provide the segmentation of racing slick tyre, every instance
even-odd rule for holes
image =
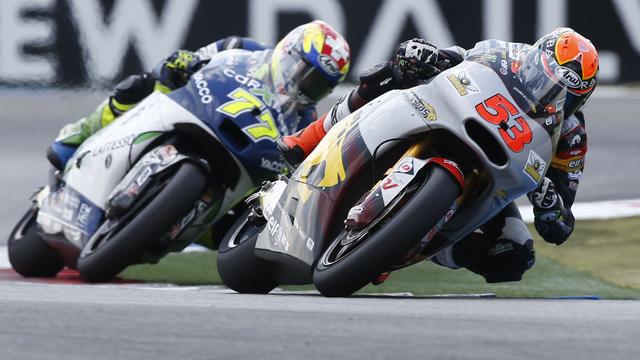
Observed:
[[[434,166],[429,169],[426,180],[419,184],[409,185],[385,210],[378,219],[362,230],[344,230],[331,242],[318,261],[313,276],[314,284],[321,294],[332,297],[349,296],[401,261],[437,223],[449,210],[459,193],[459,186],[455,179],[444,169],[438,166]]]
[[[249,221],[248,216],[252,209],[248,209],[238,220],[225,236],[220,244],[218,251],[217,265],[219,274],[224,284],[236,292],[243,293],[266,294],[275,288],[278,284],[270,278],[268,268],[268,262],[255,256],[254,251],[258,235],[264,226],[257,227]]]
[[[128,266],[137,262],[148,246],[169,232],[173,226],[187,215],[204,192],[206,188],[208,178],[204,171],[194,163],[188,161],[180,164],[178,169],[167,179],[157,181],[154,187],[148,190],[143,200],[147,200],[146,204],[127,213],[118,220],[118,224],[114,229],[99,237],[94,236],[83,249],[78,261],[77,267],[80,274],[86,281],[93,282],[105,281],[114,277]],[[162,178],[163,172],[154,176]]]
[[[13,229],[8,240],[8,255],[11,265],[16,272],[25,277],[54,277],[64,266],[63,260],[54,249],[49,246],[37,233],[37,225],[36,221],[38,209],[34,204],[25,214]]]

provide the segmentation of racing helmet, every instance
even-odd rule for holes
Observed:
[[[570,28],[559,28],[542,37],[523,54],[517,74],[518,78],[533,94],[536,99],[543,105],[559,111],[563,110],[565,119],[574,114],[585,103],[596,87],[599,67],[597,51],[590,41]],[[565,94],[562,100],[551,103],[551,99],[556,99],[561,91]]]
[[[298,104],[302,106],[314,104],[330,93],[337,84],[345,78],[350,66],[350,48],[346,40],[328,24],[318,20],[299,26],[290,32],[276,45],[271,58],[271,75],[276,92],[288,96]]]

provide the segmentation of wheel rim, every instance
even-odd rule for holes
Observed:
[[[251,238],[259,233],[262,227],[256,227],[249,223],[249,222],[246,218],[240,227],[239,225],[227,241],[227,249],[232,249]]]
[[[364,229],[344,231],[340,233],[338,237],[332,242],[324,253],[320,261],[323,266],[328,267],[347,257],[360,246],[366,242],[368,235],[391,219],[390,214],[404,205],[420,187],[419,185],[413,185],[405,189],[402,194],[395,198],[392,203],[388,205],[386,209]]]
[[[24,236],[25,232],[25,229],[27,229],[35,222],[36,218],[35,214],[37,214],[37,210],[32,207],[25,215],[17,225],[14,231],[11,236],[11,241],[13,242],[21,240]]]

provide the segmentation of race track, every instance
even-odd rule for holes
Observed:
[[[629,301],[478,299],[439,299],[384,297],[364,297],[345,299],[330,299],[312,295],[290,295],[246,296],[211,287],[183,288],[136,284],[116,285],[59,285],[26,283],[13,280],[0,280],[0,359],[272,359],[293,358],[379,359],[406,358],[492,359],[514,358],[531,359],[635,359],[640,358],[640,302]],[[5,242],[11,228],[28,205],[27,198],[35,188],[45,182],[48,165],[43,152],[63,124],[87,114],[102,97],[103,93],[47,92],[0,92],[1,121],[0,141],[2,190],[0,194],[0,245]],[[594,98],[587,110],[589,143],[586,172],[578,195],[578,201],[640,198],[636,180],[640,174],[640,164],[636,157],[640,127],[635,111],[640,94],[605,88],[601,95]]]
[[[305,295],[239,295],[211,288],[172,289],[133,285],[76,286],[16,284],[0,283],[0,358],[5,359],[262,359],[406,359],[637,359],[640,354],[640,309],[637,302],[623,301],[555,300],[373,298],[332,299]]]

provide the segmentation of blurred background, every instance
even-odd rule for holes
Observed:
[[[127,75],[151,70],[155,64],[178,48],[193,50],[229,35],[247,36],[272,45],[293,27],[314,19],[324,19],[342,33],[350,43],[353,59],[350,81],[354,81],[360,72],[391,55],[399,42],[411,37],[422,37],[442,47],[457,45],[468,48],[478,41],[489,38],[532,43],[540,36],[560,26],[569,26],[591,39],[600,52],[600,84],[586,110],[589,145],[586,168],[577,199],[583,201],[640,198],[636,182],[640,164],[636,154],[640,148],[636,139],[640,131],[636,110],[640,95],[635,88],[640,76],[640,0],[324,0],[246,0],[224,1],[198,0],[1,0],[0,5],[0,167],[0,244],[4,243],[11,228],[28,205],[28,197],[37,186],[45,183],[48,166],[43,153],[62,125],[89,114],[113,85]],[[319,106],[324,111],[346,90],[342,88]]]

